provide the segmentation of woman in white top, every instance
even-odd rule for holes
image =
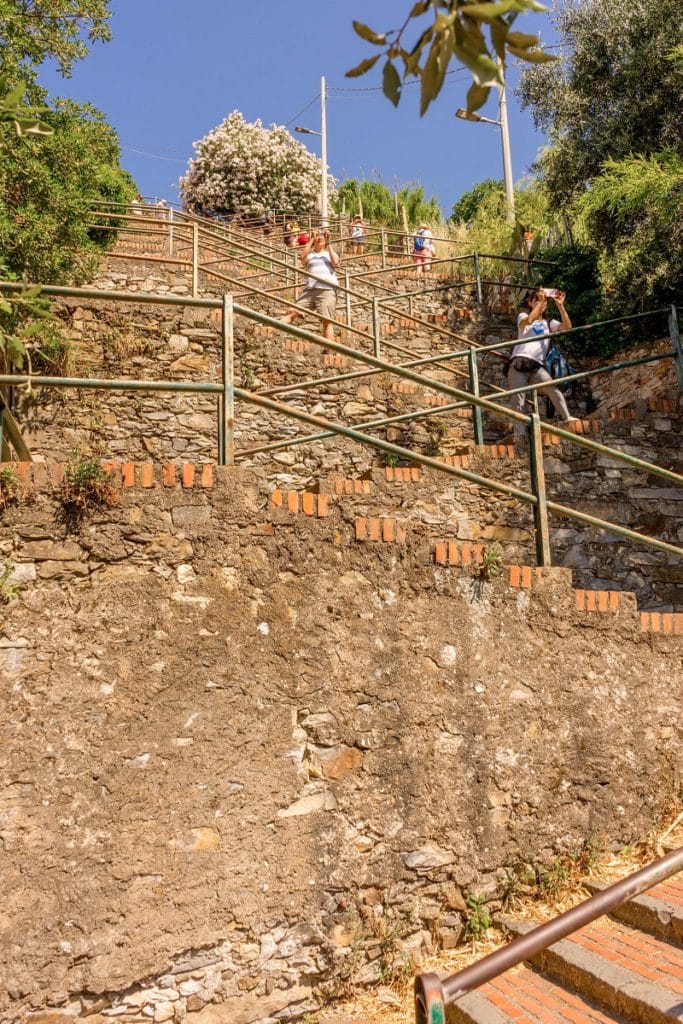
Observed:
[[[303,292],[295,304],[302,310],[313,310],[321,315],[322,321],[322,333],[327,340],[334,341],[334,330],[331,322],[334,318],[336,303],[336,291],[338,280],[335,271],[339,264],[339,256],[330,244],[330,232],[326,231],[314,231],[311,239],[300,252],[299,261],[308,273],[307,281]],[[303,318],[303,314],[293,310],[281,318],[283,323],[292,323]]]
[[[360,215],[356,215],[353,220],[350,236],[350,245],[353,252],[359,256],[364,255],[365,225]]]
[[[542,288],[528,293],[521,305],[517,321],[519,343],[514,347],[508,372],[508,386],[513,389],[527,385],[551,381],[552,377],[544,367],[544,361],[553,341],[548,335],[571,329],[572,324],[564,304],[566,295],[559,290],[554,297],[561,319],[546,319],[546,311],[548,299]],[[551,400],[560,418],[567,423],[577,420],[569,412],[564,396],[557,386],[541,389]],[[511,396],[512,408],[522,413],[527,395],[522,392]],[[515,433],[520,434],[524,432],[524,424],[515,422]]]

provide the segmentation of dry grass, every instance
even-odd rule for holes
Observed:
[[[642,841],[615,854],[593,855],[575,860],[575,868],[568,870],[565,884],[552,888],[552,896],[544,896],[542,890],[530,897],[511,899],[506,913],[516,918],[541,922],[560,914],[586,899],[590,894],[581,884],[581,878],[589,878],[602,884],[609,884],[634,872],[664,853],[663,842],[669,847],[683,845],[683,816],[678,805],[669,816],[670,825],[646,836]],[[391,984],[357,992],[354,997],[331,1005],[310,1017],[310,1024],[415,1024],[412,977]],[[484,940],[426,958],[419,968],[420,972],[434,972],[443,977],[455,973],[506,944],[507,940],[501,930],[492,926],[487,932]]]

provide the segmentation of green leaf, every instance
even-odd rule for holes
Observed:
[[[510,31],[507,34],[507,38],[509,46],[513,46],[521,49],[525,49],[540,45],[538,36],[524,33]]]
[[[544,13],[549,12],[550,8],[536,0],[518,0],[518,6],[523,9],[530,10],[540,13]]]
[[[518,6],[517,0],[499,0],[499,2],[488,3],[466,4],[460,7],[460,13],[467,17],[479,20],[492,21],[507,13]]]
[[[456,45],[454,49],[455,54],[472,73],[477,85],[483,86],[502,85],[502,78],[497,64],[486,54],[473,54],[463,46]]]
[[[554,62],[559,58],[542,50],[537,50],[521,49],[513,46],[509,46],[508,51],[515,56],[528,62],[537,64]]]
[[[49,136],[53,134],[53,129],[49,126],[35,119],[29,119],[18,117],[13,118],[17,132],[20,136],[29,135]]]
[[[507,25],[504,19],[500,19],[491,23],[490,27],[492,43],[498,57],[504,62],[505,57],[505,48],[509,33]]]
[[[42,328],[41,323],[33,323],[22,329],[23,335],[26,338],[32,337],[41,332]]]
[[[23,289],[21,293],[21,299],[30,299],[35,298],[41,293],[42,289],[42,285],[36,285]]]
[[[383,54],[377,54],[374,56],[366,59],[354,68],[346,72],[345,77],[353,78],[354,77],[358,77],[364,74],[373,67],[382,55]]]
[[[466,107],[469,113],[481,108],[488,98],[490,91],[490,86],[483,86],[474,82],[470,87],[467,93],[467,102]]]
[[[12,313],[12,305],[4,300],[0,300],[0,311],[6,313]]]
[[[360,37],[369,42],[378,45],[384,45],[386,42],[386,34],[379,34],[375,32],[366,25],[354,20],[352,24],[355,31]]]
[[[9,93],[2,97],[1,101],[3,106],[8,109],[13,109],[21,102],[26,90],[26,85],[23,81],[18,83],[16,87],[9,92]]]
[[[420,53],[422,49],[432,36],[434,31],[433,26],[428,26],[421,34],[410,52],[411,54]]]
[[[430,103],[437,95],[443,79],[443,73],[440,68],[441,39],[438,37],[433,40],[427,60],[421,72],[420,116],[425,113]]]
[[[383,75],[383,92],[396,108],[400,99],[401,87],[400,77],[392,61],[388,59],[384,66]]]

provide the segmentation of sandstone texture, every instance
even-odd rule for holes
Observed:
[[[37,571],[4,612],[0,643],[0,851],[3,1021],[50,1008],[55,1014],[171,1020],[211,1004],[210,1021],[282,1019],[318,1005],[340,977],[378,978],[388,956],[419,958],[435,943],[457,943],[467,893],[498,900],[512,866],[578,850],[589,836],[620,846],[647,830],[677,778],[682,674],[680,637],[640,633],[634,600],[624,598],[614,614],[588,616],[576,611],[568,570],[548,570],[530,590],[510,590],[504,577],[487,583],[474,571],[436,567],[419,536],[400,545],[356,543],[340,510],[316,520],[273,508],[264,478],[251,470],[221,470],[212,488],[161,487],[123,491],[119,505],[64,526],[56,494],[39,493],[4,510],[2,557]],[[43,574],[44,564],[63,566],[62,575]]]

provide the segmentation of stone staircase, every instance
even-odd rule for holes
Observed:
[[[602,918],[542,952],[527,963],[514,968],[461,999],[447,1010],[447,1024],[625,1024],[663,1024],[683,1020],[683,878],[675,876],[617,908],[611,918]],[[503,923],[512,936],[524,935],[534,926],[527,922],[504,919]],[[599,885],[586,883],[591,892],[599,891]]]
[[[415,451],[436,455],[445,464],[460,465],[524,489],[529,489],[528,454],[514,449],[506,438],[510,424],[485,414],[486,446],[474,445],[471,411],[466,407],[438,417],[438,411],[450,398],[426,387],[382,373],[372,373],[348,356],[325,352],[308,341],[292,338],[238,316],[236,320],[236,372],[241,385],[337,422],[356,423],[433,408],[434,417],[377,428],[378,435]],[[217,454],[215,398],[211,397],[111,394],[70,398],[52,393],[27,407],[32,449],[44,458],[65,458],[76,444],[98,439],[113,459],[216,462]],[[61,312],[73,332],[85,361],[97,375],[180,379],[216,379],[219,373],[217,310],[132,306],[122,314],[106,303],[64,300]],[[407,524],[434,544],[500,544],[506,564],[528,563],[533,557],[533,535],[530,510],[500,495],[430,472],[379,495],[349,495],[349,512],[356,518],[381,518]],[[678,544],[683,530],[679,490],[663,481],[545,434],[547,488],[550,499],[576,505],[580,510]],[[585,590],[635,592],[643,609],[671,616],[683,609],[683,571],[672,556],[620,543],[617,537],[572,522],[552,519],[551,535],[554,563],[572,570],[576,585]],[[236,421],[236,448],[255,452],[240,458],[240,464],[269,469],[272,489],[318,493],[332,474],[351,480],[383,472],[377,452],[338,438],[258,455],[257,448],[301,432],[299,425],[239,402]],[[616,406],[609,401],[574,425],[574,432],[680,472],[681,408],[672,389],[672,373],[663,376],[657,363],[657,396]],[[493,323],[475,312],[471,295],[459,293],[456,302],[439,293],[414,296],[413,309],[426,322],[417,326],[401,315],[383,317],[381,338],[420,358],[464,344],[437,332],[439,325],[479,341]],[[115,259],[94,285],[129,291],[189,294],[188,276],[139,261]],[[391,271],[381,276],[388,288],[422,287],[424,283]],[[463,388],[463,380],[444,367],[427,371],[434,380]],[[369,296],[378,290],[356,271],[351,285]],[[243,301],[272,314],[277,304],[257,296]],[[258,282],[260,287],[273,287],[282,281],[274,275]],[[400,361],[410,358],[388,348],[382,356]],[[351,334],[340,339],[348,345],[367,345]],[[630,382],[642,381],[649,370],[640,366]],[[246,277],[254,273],[237,264],[232,269]],[[357,371],[363,376],[327,381]],[[487,364],[496,384],[495,375],[498,364]],[[208,291],[221,289],[203,280]],[[369,329],[361,318],[353,325]]]

